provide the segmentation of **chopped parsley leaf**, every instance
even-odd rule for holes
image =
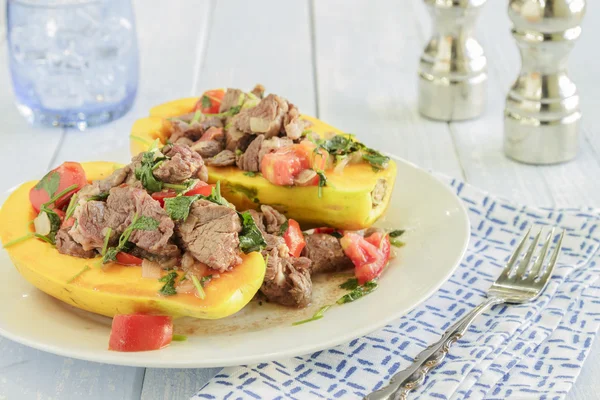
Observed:
[[[201,196],[197,195],[192,196],[180,196],[169,198],[164,198],[164,208],[167,213],[171,219],[178,221],[185,221],[189,215],[190,209],[193,202],[197,200]]]
[[[251,215],[248,211],[242,213],[238,213],[241,219],[242,225],[242,230],[239,235],[240,249],[246,254],[251,252],[263,250],[267,244],[262,234]]]
[[[194,285],[197,291],[198,297],[201,299],[205,299],[206,295],[200,282],[196,276],[195,275],[191,275],[191,278]]]
[[[338,299],[336,303],[341,305],[347,303],[352,302],[372,292],[376,289],[378,285],[375,281],[370,281],[361,286],[358,286],[350,292]]]
[[[108,191],[103,193],[99,193],[101,194],[91,196],[87,201],[103,201],[107,199],[109,195]]]
[[[53,196],[58,189],[60,182],[60,174],[54,170],[47,173],[35,186],[35,190],[43,190],[47,192],[49,199]]]
[[[319,178],[318,187],[318,197],[321,198],[322,196],[322,188],[327,185],[327,178],[324,173],[323,171],[318,171],[317,174]]]
[[[389,236],[392,238],[395,238],[400,236],[404,234],[405,232],[405,230],[394,230],[389,232]]]
[[[80,271],[69,279],[66,283],[69,284],[71,283],[79,277],[84,273],[89,270],[90,270],[90,267],[88,265],[84,265],[86,266]]]
[[[185,341],[187,340],[187,336],[178,334],[173,334],[172,337],[172,341]]]
[[[203,95],[201,99],[202,107],[204,108],[208,108],[212,107],[212,102],[211,100],[207,95]]]
[[[244,175],[250,177],[254,177],[258,175],[257,172],[251,171],[248,171],[244,172]]]
[[[289,225],[289,220],[286,220],[280,227],[279,232],[279,236],[283,236],[288,229]]]
[[[173,271],[168,274],[164,276],[159,279],[159,282],[164,282],[164,283],[163,287],[159,290],[159,293],[165,296],[169,296],[174,295],[177,293],[175,287],[174,287],[176,279],[178,275],[175,271]]]
[[[334,305],[326,305],[322,307],[310,318],[292,323],[294,326],[321,319],[326,311]]]
[[[339,288],[349,290],[353,290],[357,288],[358,286],[358,280],[355,278],[350,278],[345,282],[340,285],[339,284]]]
[[[396,247],[402,247],[406,244],[404,242],[399,240],[400,239],[395,238],[391,238],[390,240],[390,244]]]

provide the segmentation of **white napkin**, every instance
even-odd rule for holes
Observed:
[[[596,255],[600,239],[598,228],[600,213],[591,209],[539,209],[515,205],[492,196],[457,180],[442,178],[466,204],[471,222],[472,234],[466,257],[451,278],[429,299],[410,313],[379,331],[334,348],[280,362],[225,368],[196,394],[192,399],[358,399],[386,384],[394,373],[409,366],[415,355],[439,338],[441,334],[459,318],[482,301],[487,289],[499,274],[518,241],[529,226],[557,226],[567,231],[562,252],[550,283],[541,297],[536,302],[520,305],[498,305],[477,319],[462,339],[453,345],[445,361],[430,373],[424,385],[410,396],[415,399],[506,399],[511,398],[554,399],[564,397],[578,376],[600,324],[600,255]]]

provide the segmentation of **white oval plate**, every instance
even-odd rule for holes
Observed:
[[[349,276],[321,276],[316,282],[312,305],[302,311],[254,301],[237,315],[220,320],[212,321],[187,319],[175,321],[175,332],[189,335],[187,341],[173,343],[168,347],[159,351],[135,353],[120,353],[107,350],[111,320],[70,307],[36,289],[19,275],[5,251],[0,251],[0,273],[3,283],[0,293],[0,334],[21,344],[59,355],[92,361],[120,365],[167,368],[190,368],[238,365],[287,358],[329,348],[367,334],[406,314],[436,291],[452,274],[465,252],[470,233],[468,218],[462,203],[448,187],[426,172],[403,160],[398,160],[398,173],[392,201],[386,215],[377,225],[383,227],[408,230],[401,238],[407,244],[397,254],[384,273],[375,292],[355,302],[331,308],[323,319],[292,327],[292,322],[308,318],[324,304],[334,303],[344,292],[336,287]]]

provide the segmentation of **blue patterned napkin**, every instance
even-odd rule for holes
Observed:
[[[472,235],[466,257],[451,278],[429,299],[410,313],[377,332],[334,348],[280,362],[225,368],[196,394],[192,399],[358,399],[387,383],[394,373],[409,366],[415,355],[439,338],[441,334],[459,318],[481,302],[488,287],[496,279],[519,239],[530,225],[558,226],[567,230],[562,253],[551,281],[542,296],[533,303],[516,306],[497,306],[476,320],[463,339],[455,344],[444,362],[428,376],[424,386],[410,396],[414,399],[502,399],[515,398],[550,399],[563,398],[576,380],[600,324],[600,257],[597,253],[600,237],[598,229],[600,213],[592,209],[538,209],[511,204],[458,181],[444,178],[467,206],[472,229]]]

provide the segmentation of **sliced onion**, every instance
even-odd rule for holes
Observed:
[[[268,131],[271,124],[269,120],[265,118],[251,117],[250,120],[250,128],[252,132],[261,133],[263,133]]]
[[[159,264],[155,262],[145,259],[142,262],[142,278],[158,279],[161,278],[161,272],[162,270]]]
[[[191,279],[190,280],[189,278],[182,282],[180,281],[177,285],[175,289],[176,289],[177,293],[189,293],[195,290],[195,287]]]
[[[309,169],[307,169],[302,171],[298,174],[294,180],[295,185],[302,186],[304,186],[310,183],[317,175],[316,171]]]
[[[343,174],[343,171],[350,161],[350,157],[349,156],[345,156],[339,160],[334,168],[334,173],[337,174]]]
[[[51,223],[50,219],[47,213],[42,211],[34,220],[35,232],[43,236],[47,236],[52,231]]]

